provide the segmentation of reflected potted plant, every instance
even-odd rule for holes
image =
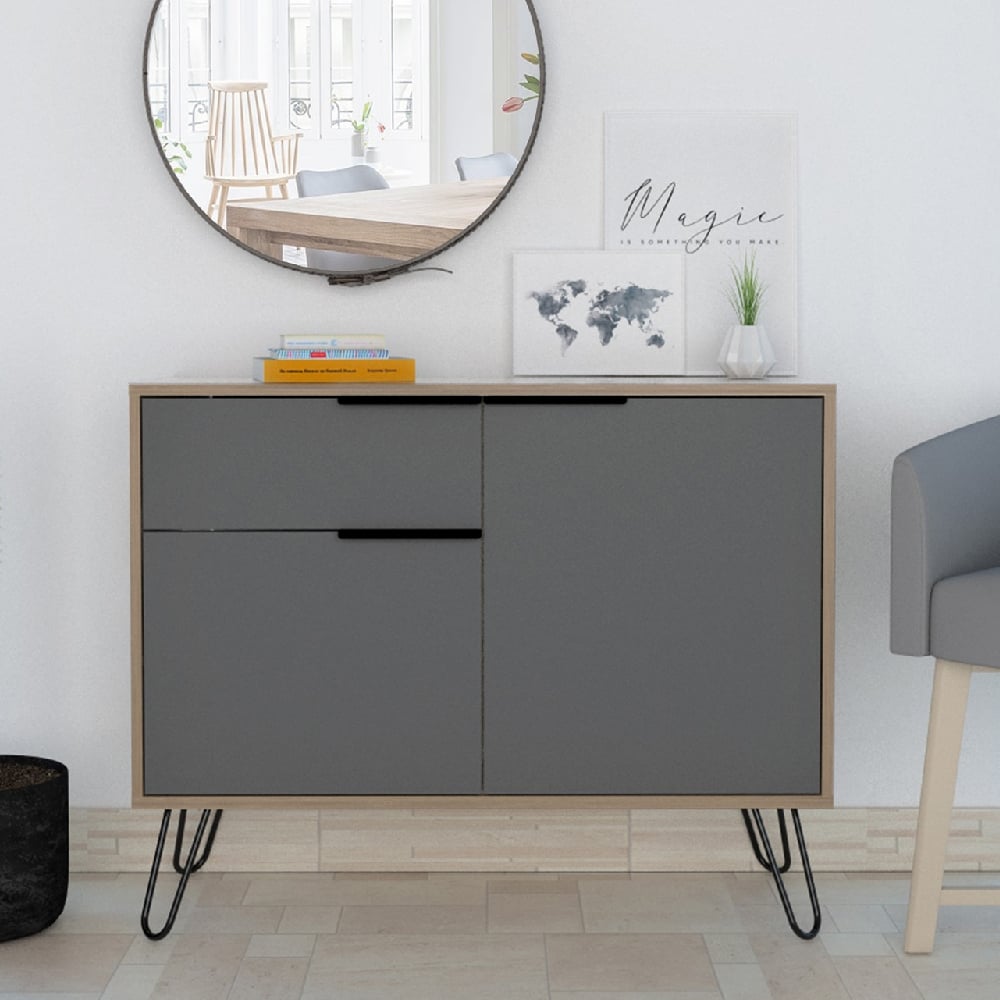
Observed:
[[[185,173],[192,155],[190,148],[184,143],[170,137],[165,128],[163,120],[158,117],[154,119],[154,124],[164,157],[173,172],[178,175]]]
[[[52,924],[64,910],[68,888],[68,770],[64,764],[45,758],[15,755],[0,755],[0,942],[35,934]]]
[[[753,253],[745,255],[741,267],[730,263],[731,284],[727,291],[727,298],[737,317],[737,323],[730,328],[723,342],[717,362],[728,378],[764,378],[775,363],[775,356],[765,329],[758,321],[761,305],[766,289],[757,269],[756,257]]]
[[[373,101],[369,98],[363,106],[360,119],[352,120],[353,133],[351,137],[351,155],[356,158],[363,158],[366,150],[369,124],[368,123],[373,105]]]

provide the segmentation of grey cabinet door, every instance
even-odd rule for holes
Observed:
[[[424,397],[366,398],[217,397],[205,398],[166,397],[142,400],[142,500],[144,528],[163,530],[227,530],[385,528],[478,528],[480,524],[481,407],[477,398],[454,397],[448,403]]]
[[[143,640],[144,792],[149,795],[463,794],[481,790],[481,631],[480,542],[475,540],[343,540],[328,532],[145,532],[143,556]]]
[[[695,398],[633,398],[623,405],[487,402],[484,431],[484,787],[488,794],[817,794],[821,788],[822,400],[814,398]]]

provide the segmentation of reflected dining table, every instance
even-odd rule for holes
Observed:
[[[491,206],[509,179],[505,177],[482,180],[452,182],[269,201],[229,203],[225,225],[229,234],[255,251],[281,261],[284,246],[316,248],[379,256],[405,261],[427,254],[462,233]]]

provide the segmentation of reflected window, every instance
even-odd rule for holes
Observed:
[[[273,0],[287,7],[289,124],[317,139],[350,133],[358,122],[369,135],[380,126],[398,132],[422,131],[419,125],[424,97],[420,83],[428,62],[427,0]],[[368,101],[372,104],[368,119],[362,118]]]
[[[412,0],[392,0],[392,129],[413,129],[413,116],[415,41],[417,34]]]
[[[153,114],[173,137],[193,140],[207,131],[210,79],[261,79],[270,81],[276,127],[296,129],[314,138],[346,136],[362,118],[364,105],[371,100],[371,113],[364,126],[370,131],[380,124],[389,130],[424,137],[429,46],[428,16],[429,0],[161,0],[151,27],[147,72],[149,99]]]
[[[149,52],[147,64],[147,83],[150,107],[163,132],[182,139],[190,139],[206,131],[208,118],[211,36],[211,0],[172,0],[159,4],[150,31]]]

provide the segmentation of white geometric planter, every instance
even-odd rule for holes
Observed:
[[[763,379],[775,364],[775,356],[764,327],[757,325],[734,325],[728,331],[718,356],[717,362],[728,378]]]

